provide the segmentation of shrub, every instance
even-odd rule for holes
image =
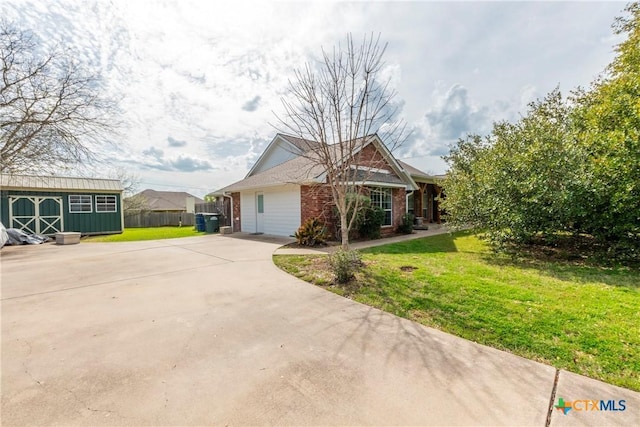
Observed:
[[[402,216],[402,224],[398,226],[398,230],[396,230],[400,233],[406,234],[410,234],[414,231],[413,230],[414,215],[408,213]]]
[[[380,238],[381,234],[381,228],[384,221],[384,211],[380,208],[376,206],[371,206],[370,199],[368,203],[363,205],[358,213],[357,222],[357,227],[359,235],[363,238],[374,239]]]
[[[340,249],[329,256],[329,263],[332,270],[338,283],[346,283],[354,277],[355,273],[359,270],[362,265],[361,256],[356,250],[344,250]]]
[[[325,243],[327,236],[326,226],[318,219],[314,217],[310,218],[302,224],[294,235],[298,244],[306,246],[314,246]]]
[[[352,239],[357,237],[371,239],[376,239],[380,237],[382,224],[384,221],[384,211],[378,207],[371,206],[371,199],[365,195],[348,194],[349,198],[357,199],[358,210],[349,236]],[[334,220],[336,224],[336,238],[340,238],[339,212],[334,207]],[[353,217],[353,208],[347,213],[347,218]]]

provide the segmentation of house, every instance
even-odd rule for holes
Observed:
[[[53,235],[57,232],[79,232],[83,234],[106,234],[121,233],[123,229],[122,193],[123,189],[119,180],[49,176],[36,176],[0,174],[0,219],[7,228],[16,228],[31,234]]]
[[[287,135],[277,134],[251,169],[245,178],[215,192],[231,199],[233,216],[232,226],[234,231],[289,236],[293,234],[303,222],[312,217],[318,217],[334,231],[336,226],[331,189],[326,183],[326,169],[309,159],[314,145],[319,143]],[[404,164],[395,159],[377,135],[366,136],[362,144],[358,144],[358,152],[352,154],[358,161],[355,173],[362,175],[362,181],[358,183],[363,186],[374,204],[386,212],[381,234],[391,234],[402,221],[402,217],[407,211],[407,195],[421,189],[410,173],[415,172],[427,188],[429,176],[413,168],[409,171]]]
[[[195,203],[204,203],[204,200],[185,192],[163,191],[159,191],[147,189],[138,193],[132,197],[141,200],[141,210],[161,212],[194,212]]]
[[[444,175],[429,175],[410,165],[400,160],[398,162],[411,176],[418,186],[418,189],[412,192],[407,195],[407,212],[415,216],[417,224],[428,223],[441,223],[441,210],[439,204],[440,199],[443,195],[442,188],[442,184],[446,176]]]

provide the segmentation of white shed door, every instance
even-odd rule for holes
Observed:
[[[9,196],[9,228],[15,228],[30,234],[46,234],[51,235],[64,230],[63,221],[63,205],[61,197],[53,196],[40,197],[36,196]]]

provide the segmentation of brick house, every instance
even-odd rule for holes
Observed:
[[[222,195],[231,199],[233,216],[233,231],[288,236],[292,235],[304,221],[312,217],[320,218],[331,230],[335,230],[335,217],[331,189],[326,183],[326,170],[309,159],[309,151],[317,142],[281,134],[277,134],[244,179],[216,191],[214,195]],[[364,187],[364,191],[371,199],[373,204],[382,208],[386,215],[381,234],[392,234],[401,223],[403,215],[408,212],[407,205],[408,195],[421,191],[420,185],[412,177],[412,172],[418,174],[420,178],[429,176],[414,168],[410,171],[392,155],[377,135],[371,135],[360,145],[357,153],[352,153],[357,159],[354,180]]]

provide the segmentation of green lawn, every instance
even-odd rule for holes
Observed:
[[[133,241],[150,240],[176,238],[196,236],[206,234],[203,232],[196,232],[193,226],[184,226],[182,227],[160,227],[138,228],[126,228],[122,234],[116,234],[100,236],[90,236],[83,240],[89,242],[118,242]]]
[[[556,261],[520,260],[491,253],[483,242],[467,231],[376,247],[362,251],[365,267],[350,284],[343,286],[334,285],[324,256],[274,256],[274,263],[290,273],[352,299],[468,339],[564,369],[624,387],[640,391],[640,271],[622,267],[608,268]]]

